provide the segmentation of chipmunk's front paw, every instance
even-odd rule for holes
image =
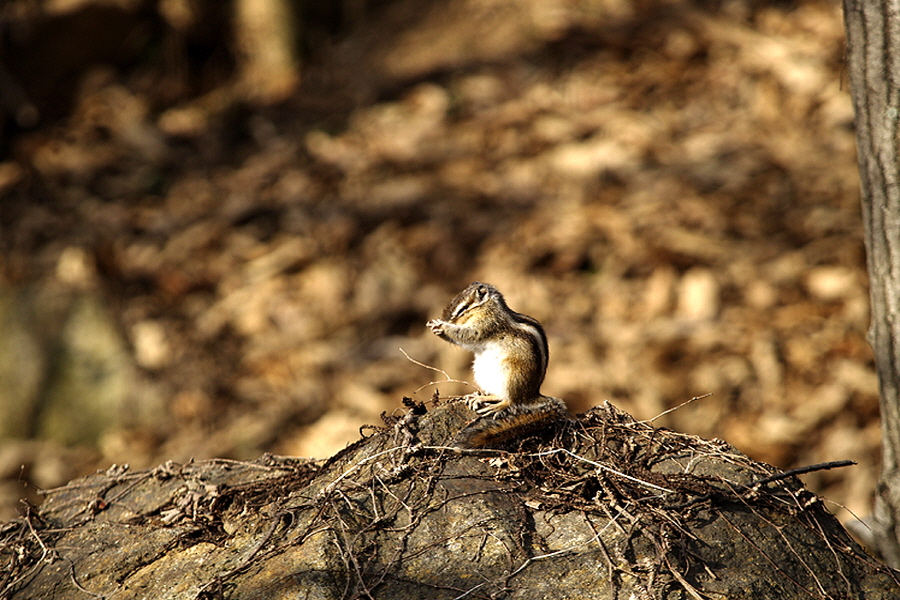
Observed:
[[[444,335],[444,331],[443,327],[446,323],[443,321],[435,319],[427,321],[426,325],[434,334],[440,336]]]

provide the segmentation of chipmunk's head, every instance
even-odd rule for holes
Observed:
[[[506,308],[506,303],[501,293],[492,285],[480,282],[474,282],[454,298],[444,309],[442,317],[447,322],[462,323],[481,316],[487,315]]]

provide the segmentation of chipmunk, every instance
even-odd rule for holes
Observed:
[[[441,319],[430,320],[426,325],[437,336],[474,353],[473,369],[475,382],[484,394],[472,394],[464,398],[469,407],[484,418],[462,430],[455,443],[464,447],[481,447],[507,441],[544,426],[549,420],[558,420],[567,414],[562,400],[542,395],[540,389],[548,366],[549,350],[546,335],[540,323],[534,318],[511,310],[499,290],[490,284],[474,282],[453,299],[444,310]]]

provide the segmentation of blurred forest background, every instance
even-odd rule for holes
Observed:
[[[843,520],[868,513],[879,466],[878,387],[866,335],[868,299],[851,106],[843,67],[844,33],[838,0],[348,0],[293,2],[270,0],[5,0],[0,9],[0,520],[14,517],[21,497],[39,503],[38,489],[58,486],[78,475],[124,462],[137,467],[212,457],[252,458],[264,452],[324,458],[360,436],[360,427],[401,409],[401,398],[470,392],[407,359],[400,350],[459,379],[469,379],[467,354],[433,337],[423,325],[455,294],[476,278],[499,286],[514,309],[538,317],[549,333],[552,357],[543,392],[566,399],[573,414],[607,400],[645,420],[697,396],[711,394],[654,422],[680,431],[724,439],[751,456],[783,468],[844,458],[859,466],[803,476]]]

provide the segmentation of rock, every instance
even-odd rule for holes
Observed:
[[[79,597],[86,592],[106,598],[393,598],[702,598],[895,598],[900,592],[899,575],[865,554],[814,496],[795,479],[745,457],[725,443],[653,428],[606,404],[521,443],[513,450],[456,451],[445,445],[473,414],[460,402],[427,411],[422,404],[324,462],[265,455],[253,462],[215,460],[134,472],[117,466],[50,491],[42,508],[0,528],[0,596],[17,600]]]

